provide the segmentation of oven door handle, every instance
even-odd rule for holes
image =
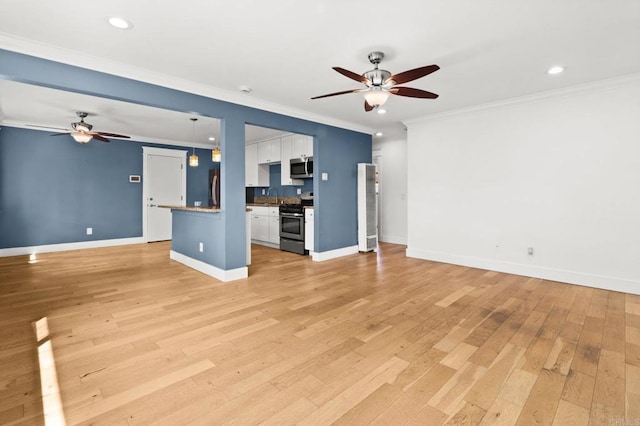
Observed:
[[[298,213],[280,213],[280,216],[285,217],[304,217],[304,214]]]

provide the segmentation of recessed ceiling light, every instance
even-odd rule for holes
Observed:
[[[384,109],[377,109],[377,113],[383,115],[381,114],[386,114],[387,111]]]
[[[380,132],[376,132],[375,135],[375,136],[379,137],[383,136],[383,133],[379,131]]]
[[[215,141],[215,137],[209,137],[208,140],[211,141]]]
[[[107,21],[114,27],[120,29],[128,29],[132,28],[132,24],[126,20],[122,18],[116,17],[112,17]]]
[[[564,69],[562,66],[553,66],[548,70],[548,74],[553,75],[562,73]]]

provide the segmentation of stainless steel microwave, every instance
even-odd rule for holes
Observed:
[[[306,157],[302,158],[290,159],[290,174],[291,178],[297,179],[304,178],[313,178],[313,157]]]

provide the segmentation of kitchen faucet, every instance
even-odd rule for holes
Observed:
[[[269,187],[267,191],[267,197],[269,197],[270,192],[272,189],[275,193],[275,204],[278,204],[278,196],[277,189],[272,187]]]

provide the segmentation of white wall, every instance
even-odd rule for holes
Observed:
[[[408,256],[415,257],[640,294],[640,75],[553,94],[548,94],[445,116],[408,121]],[[527,247],[533,247],[534,255],[527,255]]]
[[[374,162],[379,157],[379,169],[380,183],[379,190],[380,204],[379,241],[400,244],[407,244],[407,141],[405,139],[380,142],[374,142],[373,147]]]

